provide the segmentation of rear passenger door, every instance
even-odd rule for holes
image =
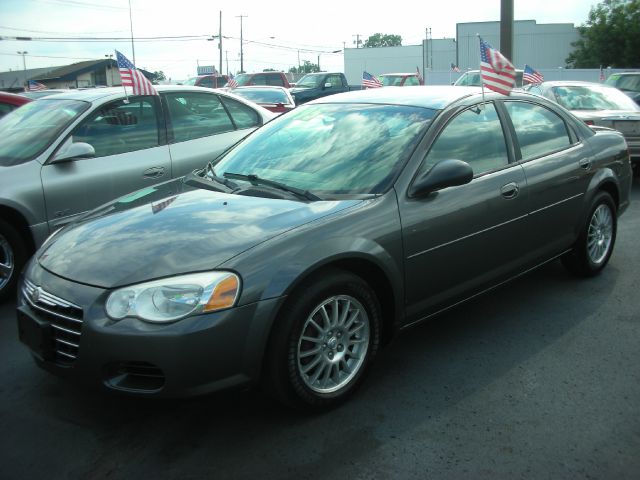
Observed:
[[[140,189],[170,178],[171,165],[158,96],[137,96],[108,103],[99,107],[76,126],[59,151],[75,141],[91,144],[95,150],[95,158],[77,159],[61,163],[45,164],[40,172],[47,208],[47,218],[51,229],[68,222],[75,216],[132,191]]]
[[[162,94],[167,117],[169,149],[172,162],[172,177],[179,177],[204,166],[261,124],[261,117],[256,111],[238,101],[213,93],[188,91]]]

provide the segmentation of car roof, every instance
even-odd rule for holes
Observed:
[[[366,103],[400,105],[415,106],[436,109],[441,109],[450,104],[465,97],[481,93],[481,87],[442,86],[410,86],[401,88],[378,88],[355,91],[332,95],[314,101],[309,103]]]
[[[234,90],[251,89],[268,89],[283,90],[287,90],[285,87],[272,85],[248,85],[244,86],[241,86],[235,87],[229,91],[233,92]]]
[[[96,88],[72,90],[66,93],[61,93],[54,96],[55,100],[78,100],[90,102],[98,101],[107,98],[117,98],[124,97],[124,90],[122,86],[119,87]],[[159,92],[182,92],[187,91],[202,92],[205,87],[180,85],[154,85],[155,89]],[[127,86],[127,94],[133,97],[132,89]]]
[[[540,84],[541,85],[546,87],[565,86],[596,86],[606,88],[615,88],[615,87],[603,83],[591,82],[575,80],[557,80],[555,81],[546,81]]]

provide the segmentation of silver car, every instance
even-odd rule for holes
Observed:
[[[152,189],[157,183],[184,175],[203,166],[258,127],[272,118],[274,114],[255,104],[234,95],[198,87],[158,86],[159,96],[126,96],[123,88],[110,88],[71,92],[40,99],[4,117],[0,122],[0,265],[0,298],[5,297],[15,284],[17,274],[28,257],[51,232],[88,211],[126,193],[146,188]]]

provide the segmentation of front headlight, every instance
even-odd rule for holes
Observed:
[[[140,284],[119,289],[110,294],[107,300],[105,308],[107,315],[114,320],[120,320],[126,317],[136,317],[148,322],[159,323],[172,322],[192,314],[211,312],[233,307],[238,297],[240,286],[240,279],[235,273],[222,271],[215,271],[177,276]]]

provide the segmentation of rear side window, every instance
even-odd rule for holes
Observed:
[[[100,108],[76,127],[72,133],[73,141],[88,143],[94,147],[96,157],[102,157],[130,152],[154,147],[159,145],[159,133],[156,100],[152,97],[129,97],[128,103],[122,100],[106,104]]]
[[[184,93],[169,93],[165,96],[168,109],[171,128],[173,132],[173,142],[180,142],[204,137],[233,130],[234,126],[225,109],[220,102],[218,95],[208,93],[186,92]]]
[[[250,84],[253,85],[267,85],[267,76],[263,74],[257,74],[252,77]]]
[[[284,86],[284,82],[281,76],[279,75],[272,74],[270,75],[266,75],[267,79],[266,83],[267,85],[276,86]]]
[[[506,101],[505,105],[515,129],[523,160],[526,160],[543,156],[570,146],[571,142],[567,127],[563,119],[553,112],[541,106],[526,102]]]
[[[226,97],[222,97],[222,101],[230,113],[237,128],[240,129],[256,127],[261,124],[261,117],[257,112],[248,106],[237,101]]]
[[[421,174],[426,172],[435,164],[446,159],[455,159],[464,161],[470,164],[475,175],[501,168],[508,164],[508,155],[503,130],[495,108],[492,102],[470,108],[455,116],[444,128],[432,146],[421,168]]]

